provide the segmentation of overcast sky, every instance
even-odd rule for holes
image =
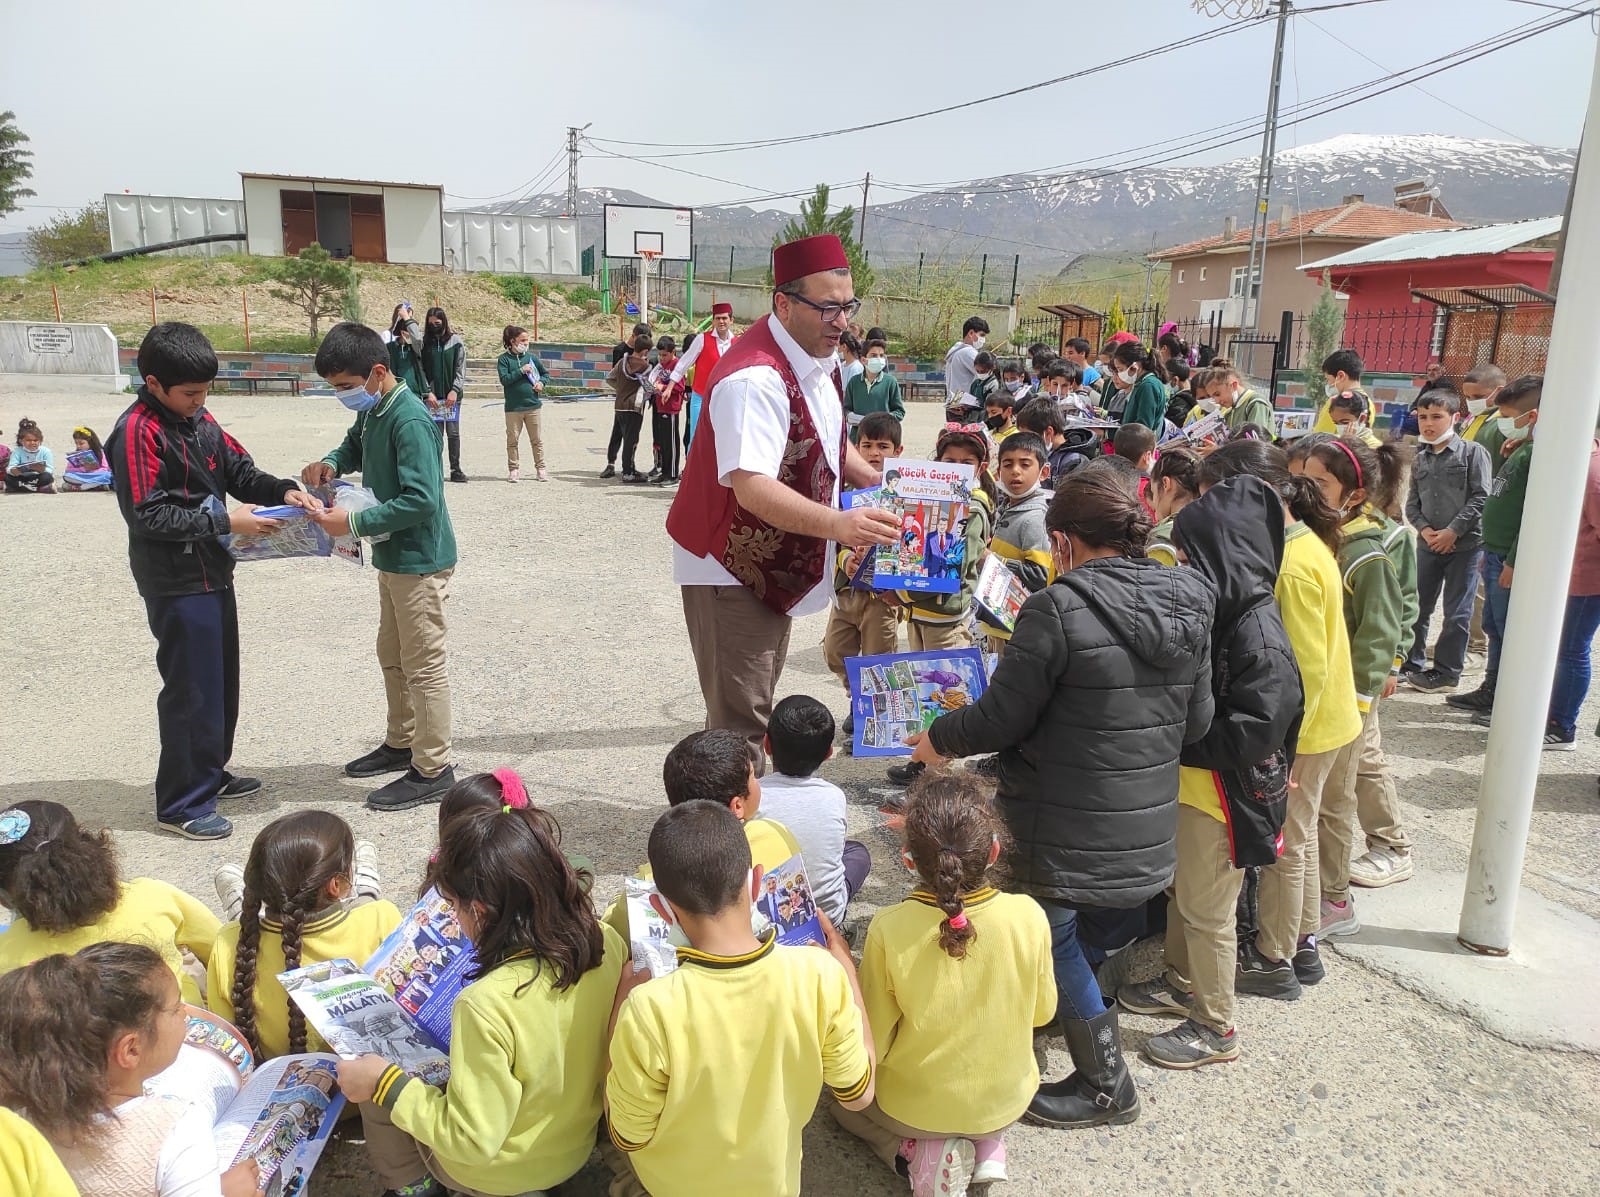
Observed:
[[[443,184],[452,204],[515,196],[550,167],[547,191],[565,188],[565,127],[593,122],[588,136],[617,142],[706,143],[807,134],[957,103],[1120,58],[1114,71],[882,130],[786,146],[644,163],[584,151],[581,184],[631,188],[670,203],[702,204],[861,178],[921,183],[1046,168],[1213,128],[1263,112],[1271,49],[1270,24],[1144,61],[1150,49],[1228,24],[1196,14],[1186,0],[1005,0],[887,0],[839,5],[768,1],[472,0],[273,0],[261,3],[0,0],[0,110],[12,108],[35,153],[34,201],[0,226],[10,232],[111,192],[238,197],[240,170]],[[1347,109],[1283,131],[1284,149],[1344,132],[1453,134],[1572,147],[1580,135],[1595,42],[1589,21],[1581,21],[1424,82]],[[1284,106],[1321,96],[1546,17],[1553,5],[1512,0],[1378,0],[1294,20],[1285,58]],[[1203,164],[1254,152],[1237,146],[1189,159]],[[610,143],[603,148],[635,156],[671,152]],[[719,177],[720,182],[665,170],[667,166]],[[1301,0],[1311,10],[1346,0]],[[873,200],[903,197],[884,187]]]

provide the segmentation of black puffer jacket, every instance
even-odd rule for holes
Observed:
[[[1213,486],[1203,498],[1181,510],[1174,523],[1174,544],[1186,554],[1190,566],[1210,580],[1217,592],[1211,680],[1216,708],[1209,732],[1183,750],[1182,764],[1218,774],[1232,858],[1238,868],[1276,862],[1287,800],[1287,784],[1304,708],[1301,676],[1273,594],[1284,548],[1283,507],[1276,493],[1257,477],[1239,476]]]
[[[1195,571],[1168,568],[1148,559],[1112,557],[1085,562],[1027,600],[987,691],[974,706],[940,717],[929,730],[933,748],[947,757],[1001,751],[997,804],[1016,843],[1012,876],[1023,891],[1068,904],[1124,908],[1138,905],[1168,887],[1174,871],[1179,755],[1183,745],[1204,735],[1212,716],[1209,637],[1216,593]]]

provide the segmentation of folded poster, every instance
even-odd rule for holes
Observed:
[[[904,743],[909,736],[925,731],[939,715],[973,704],[987,688],[987,675],[981,651],[975,648],[845,658],[856,731],[852,750],[856,756],[909,756],[912,750]]]

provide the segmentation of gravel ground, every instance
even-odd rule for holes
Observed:
[[[389,893],[401,901],[415,886],[435,833],[433,808],[380,816],[362,806],[368,785],[343,779],[338,766],[374,745],[383,732],[383,694],[372,652],[377,602],[371,575],[334,562],[278,562],[243,566],[238,575],[243,647],[243,712],[234,764],[266,781],[263,797],[228,809],[240,833],[221,845],[194,844],[155,834],[150,783],[156,763],[153,646],[124,561],[124,529],[108,495],[0,499],[0,524],[9,553],[4,611],[8,701],[0,711],[0,801],[49,796],[114,829],[129,873],[162,877],[216,905],[210,874],[223,861],[243,861],[250,838],[268,819],[300,805],[333,808],[377,847]],[[1243,999],[1238,1014],[1245,1052],[1237,1064],[1178,1075],[1135,1064],[1145,1115],[1130,1127],[1077,1134],[1020,1126],[1009,1137],[1013,1193],[1308,1191],[1328,1193],[1600,1193],[1600,1060],[1512,1046],[1331,952],[1328,979],[1295,1005]],[[659,771],[665,752],[703,718],[661,526],[671,492],[598,481],[611,414],[603,402],[545,408],[551,484],[504,484],[500,411],[469,409],[463,432],[470,485],[447,488],[462,553],[450,604],[457,761],[466,771],[511,764],[561,820],[568,843],[596,861],[598,898],[608,900],[643,857],[646,832],[664,802]],[[1430,697],[1403,694],[1389,706],[1384,729],[1422,868],[1464,871],[1485,734]],[[1600,742],[1584,733],[1577,752],[1547,756],[1529,848],[1527,883],[1554,901],[1600,917],[1600,820],[1595,788]],[[212,411],[267,469],[290,474],[334,445],[346,421],[331,400],[219,397]],[[843,757],[824,768],[851,796],[850,828],[879,859],[852,923],[908,888],[875,805],[881,769]],[[807,1128],[806,1194],[891,1194],[905,1189],[824,1115]],[[88,395],[5,395],[0,424],[36,417],[59,455],[75,421],[109,432],[126,399]],[[783,689],[844,700],[819,650],[822,616],[797,627]],[[318,1174],[321,1197],[376,1192],[359,1146],[336,1143]],[[1046,1076],[1061,1076],[1068,1061],[1054,1034],[1037,1039]],[[912,447],[930,443],[939,413],[919,406],[910,418]],[[1122,1026],[1130,1056],[1160,1024],[1129,1015]],[[604,1170],[595,1162],[562,1192],[602,1194]],[[1133,975],[1152,972],[1159,953],[1149,944],[1134,949]]]

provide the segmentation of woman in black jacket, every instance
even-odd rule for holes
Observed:
[[[1283,554],[1285,533],[1281,500],[1268,484],[1247,474],[1218,483],[1176,516],[1173,543],[1189,565],[1212,583],[1218,593],[1211,649],[1211,682],[1216,710],[1208,733],[1183,751],[1180,778],[1176,877],[1168,916],[1164,976],[1120,989],[1117,1002],[1134,1013],[1183,1019],[1176,1028],[1148,1040],[1144,1054],[1159,1066],[1181,1069],[1236,1059],[1239,1051],[1233,1020],[1237,939],[1235,915],[1244,868],[1275,863],[1288,798],[1288,780],[1303,710],[1302,680],[1274,594]]]
[[[1209,638],[1216,594],[1196,571],[1169,569],[1143,556],[1150,523],[1136,497],[1110,472],[1085,467],[1063,481],[1045,518],[1059,578],[1024,604],[1011,639],[985,694],[974,705],[938,718],[923,737],[913,737],[914,759],[937,765],[945,758],[999,752],[998,807],[1016,844],[1010,870],[1018,886],[1041,902],[1051,923],[1062,1030],[1077,1071],[1065,1081],[1042,1085],[1028,1116],[1050,1126],[1081,1126],[1130,1122],[1139,1115],[1139,1098],[1120,1052],[1115,1009],[1108,1010],[1078,941],[1079,907],[1134,908],[1168,887],[1174,871],[1179,759],[1182,747],[1205,734],[1212,717]]]

